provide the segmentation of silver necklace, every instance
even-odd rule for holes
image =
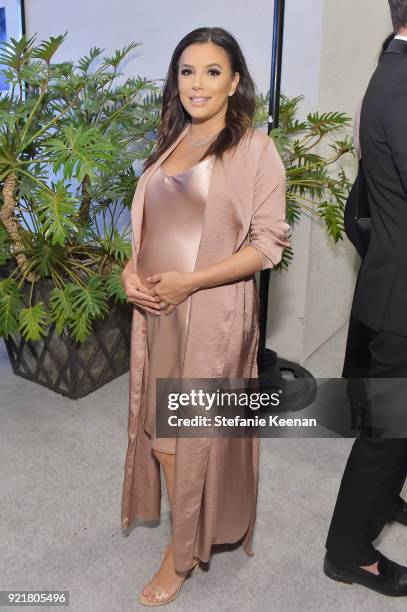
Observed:
[[[189,141],[192,147],[193,146],[200,146],[208,144],[210,141],[211,140],[221,132],[223,128],[217,132],[213,135],[207,139],[206,139],[203,141],[197,143],[193,143],[191,140],[191,133],[190,128],[188,132],[189,137]]]

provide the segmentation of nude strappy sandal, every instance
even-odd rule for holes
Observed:
[[[165,596],[163,598],[157,601],[152,601],[147,598],[140,593],[138,599],[141,604],[147,606],[157,606],[164,605],[168,604],[176,599],[186,579],[192,575],[198,572],[200,567],[200,563],[199,558],[194,564],[191,569],[187,572],[184,579],[175,593],[169,598],[165,598],[167,592],[159,589],[157,595],[160,596]]]

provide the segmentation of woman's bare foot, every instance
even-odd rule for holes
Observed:
[[[177,572],[175,568],[172,541],[172,538],[166,550],[161,564],[159,569],[154,575],[150,582],[145,586],[141,593],[146,598],[152,602],[156,602],[169,599],[174,595],[182,584],[189,572]]]

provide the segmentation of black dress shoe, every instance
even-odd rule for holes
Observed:
[[[378,568],[379,576],[359,567],[350,568],[346,567],[340,567],[332,563],[326,554],[325,556],[323,570],[326,575],[331,579],[349,584],[357,583],[362,585],[384,595],[393,596],[407,596],[407,567],[402,566],[388,559],[379,552]]]
[[[407,503],[399,496],[393,507],[391,515],[390,520],[398,522],[402,524],[407,525]]]

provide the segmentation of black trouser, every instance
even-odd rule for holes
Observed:
[[[373,564],[379,557],[372,543],[377,538],[391,514],[392,506],[400,493],[407,475],[407,438],[372,439],[359,435],[354,442],[343,476],[328,535],[326,545],[329,558],[339,565],[359,566]],[[370,331],[369,349],[370,353],[369,374],[370,378],[407,378],[407,337],[401,336],[384,331],[376,332]],[[406,419],[407,417],[407,397],[406,399]]]

